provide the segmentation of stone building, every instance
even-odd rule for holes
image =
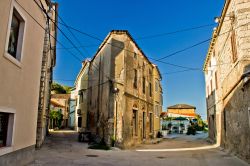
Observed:
[[[51,97],[50,111],[54,110],[56,111],[60,111],[62,113],[63,117],[62,123],[61,127],[65,128],[69,127],[69,122],[70,108],[71,94],[52,94]],[[56,107],[55,108],[56,104],[53,103],[58,103],[57,105],[61,105],[61,107]]]
[[[90,64],[89,71],[88,96],[87,127],[92,133],[97,135],[108,144],[115,142],[116,145],[125,148],[144,141],[148,139],[155,138],[160,128],[160,114],[162,111],[162,100],[161,75],[157,66],[151,63],[130,35],[128,31],[118,30],[113,30],[108,35],[100,46]]]
[[[45,44],[44,39],[46,32],[40,25],[46,28],[47,20],[44,14],[35,2],[22,0],[1,0],[0,3],[1,8],[0,13],[1,18],[0,21],[0,73],[0,125],[0,165],[25,165],[33,160],[36,141],[36,132],[38,109],[39,93],[41,70],[42,63],[44,54],[43,53]],[[49,8],[50,2],[49,0],[41,0],[45,8]]]
[[[75,130],[76,126],[76,109],[77,103],[76,99],[77,101],[77,96],[76,89],[74,88],[72,88],[71,91],[69,105],[69,126],[70,128]]]
[[[214,30],[212,39],[208,51],[204,66],[206,86],[207,109],[209,129],[209,138],[217,144],[234,153],[246,161],[250,162],[250,106],[250,100],[249,96],[250,92],[249,78],[250,50],[250,0],[226,0],[221,16],[222,17],[217,18],[218,23],[218,27]]]
[[[88,80],[88,75],[90,62],[89,60],[85,60],[82,64],[82,67],[76,79],[75,84],[75,90],[77,94],[76,101],[75,122],[77,131],[86,131],[87,121],[87,98]]]
[[[170,117],[179,117],[194,118],[196,117],[196,107],[186,104],[175,104],[177,105],[169,106],[167,109],[167,116]]]

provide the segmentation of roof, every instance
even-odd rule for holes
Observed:
[[[160,70],[158,69],[157,65],[153,64],[148,58],[136,42],[128,31],[129,30],[113,30],[109,32],[109,33],[99,47],[97,51],[91,61],[93,61],[98,54],[106,43],[107,43],[108,39],[110,38],[112,34],[126,34],[135,45],[145,58],[152,66],[156,66],[158,71]],[[160,71],[159,73],[160,77],[161,77]]]
[[[224,19],[226,15],[227,10],[231,1],[232,0],[225,0],[225,2],[220,18],[222,19],[219,22],[219,24],[217,28],[215,29],[217,30],[214,30],[211,41],[209,46],[207,55],[205,61],[203,68],[203,71],[205,71],[207,66],[208,62],[209,61],[214,48],[215,43],[217,39],[218,34],[220,34],[221,28],[224,21]]]
[[[157,65],[153,64],[153,65],[156,69],[160,77],[160,80],[162,80],[162,76],[159,69]]]
[[[61,107],[63,108],[66,107],[55,100],[51,99],[50,102],[50,103],[56,107]]]
[[[175,104],[177,105],[169,106],[168,109],[196,109],[196,107],[186,104]]]
[[[167,116],[167,112],[161,112],[160,116],[163,117]]]
[[[68,100],[70,98],[71,94],[52,94],[51,96],[52,100],[53,98],[58,99],[64,99]]]
[[[195,117],[198,115],[195,113],[185,113],[181,112],[177,113],[171,113],[173,112],[169,113],[168,112],[167,116],[174,117]],[[174,115],[176,116],[173,116]]]
[[[87,66],[88,68],[88,64],[91,62],[89,61],[91,60],[87,59],[83,61],[82,64],[82,68],[81,68],[79,73],[78,74],[74,84],[76,87],[77,83],[77,82],[80,78],[82,74],[86,69]]]

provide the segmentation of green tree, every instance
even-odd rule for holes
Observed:
[[[71,92],[72,87],[67,86],[59,84],[60,83],[53,82],[51,87],[51,91],[52,91],[56,94],[70,94]]]
[[[63,113],[62,115],[61,111],[51,110],[49,115],[51,120],[51,124],[52,128],[59,127],[60,129],[61,125],[63,118]]]
[[[194,128],[198,131],[203,131],[205,127],[205,124],[200,115],[196,115],[196,118],[197,122],[194,127],[196,127]]]

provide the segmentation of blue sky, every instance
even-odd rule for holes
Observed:
[[[195,0],[189,1],[185,0],[179,1],[155,0],[131,0],[121,1],[109,0],[105,1],[97,0],[76,0],[72,1],[66,0],[56,0],[59,4],[59,16],[69,25],[89,34],[93,34],[99,38],[104,39],[110,30],[117,29],[128,30],[147,56],[156,59],[165,56],[211,37],[213,26],[203,28],[179,33],[152,38],[137,40],[140,37],[164,33],[192,27],[214,23],[214,17],[220,15],[225,0]],[[204,76],[202,71],[189,71],[186,72],[164,75],[162,80],[164,103],[163,110],[165,111],[167,106],[173,105],[179,103],[186,103],[197,107],[197,113],[201,114],[204,119],[206,115],[205,87]],[[72,86],[77,75],[81,67],[81,63],[77,60],[59,45],[57,47],[57,62],[54,74],[54,79],[58,82],[63,84]],[[183,66],[202,68],[209,43],[208,42],[166,59],[162,60],[163,61]],[[65,27],[59,26],[65,33],[77,46],[84,45],[87,52],[79,48],[84,54],[82,57],[76,49],[70,49],[71,52],[83,60],[87,57],[91,58],[97,49],[100,41],[88,37],[78,33],[74,32],[80,42],[80,44],[72,37]],[[174,67],[158,62],[152,62],[159,66],[161,73],[172,72],[183,70],[182,68]],[[63,36],[59,31],[58,33],[58,40],[64,44],[68,48],[73,47]]]

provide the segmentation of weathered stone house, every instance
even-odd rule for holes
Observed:
[[[0,0],[0,8],[1,6],[0,15],[1,16],[0,23],[0,86],[0,157],[0,165],[24,165],[32,161],[34,156],[33,154],[36,143],[36,137],[38,110],[39,92],[43,54],[45,42],[44,43],[46,31],[42,28],[46,28],[47,20],[43,12],[34,1],[18,0]],[[50,5],[50,0],[41,0],[45,8],[48,9]]]
[[[128,147],[141,142],[147,139],[155,138],[160,128],[160,114],[162,111],[162,102],[161,75],[156,65],[151,63],[127,31],[114,30],[110,32],[101,45],[91,62],[89,69],[88,98],[88,109],[87,128],[93,133],[103,138],[106,143],[109,144],[113,141],[115,141],[117,146]]]
[[[79,131],[86,131],[87,123],[87,102],[88,82],[88,77],[90,61],[89,60],[85,60],[82,64],[82,67],[76,79],[75,84],[75,90],[77,94],[76,99],[76,106],[75,117],[76,130]]]
[[[206,85],[208,122],[209,126],[209,138],[216,143],[234,153],[250,163],[250,100],[249,96],[250,92],[249,72],[250,56],[250,0],[227,0],[223,9],[221,17],[218,19],[219,23],[217,28],[213,31],[213,37],[211,41],[204,66]]]

